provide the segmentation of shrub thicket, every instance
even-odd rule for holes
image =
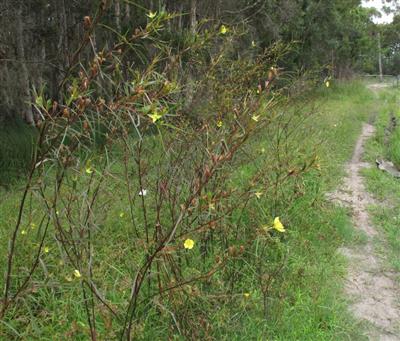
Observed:
[[[212,313],[219,304],[233,308],[252,295],[248,290],[250,279],[256,280],[263,303],[263,313],[267,318],[271,286],[287,261],[284,236],[287,219],[280,214],[304,194],[302,173],[318,168],[314,151],[293,143],[310,134],[299,129],[308,116],[304,111],[287,110],[287,89],[276,90],[273,83],[280,73],[277,64],[285,48],[278,45],[255,56],[236,58],[232,51],[236,37],[235,28],[222,26],[214,30],[201,30],[191,36],[179,50],[173,51],[159,39],[170,16],[163,12],[150,14],[147,26],[127,33],[110,49],[95,54],[89,65],[82,65],[75,77],[67,78],[63,104],[47,101],[44,93],[38,94],[35,105],[43,118],[39,128],[38,145],[10,243],[1,316],[6,319],[27,315],[26,306],[41,306],[39,294],[31,297],[36,303],[18,304],[32,283],[40,287],[50,285],[49,294],[59,296],[79,289],[91,337],[131,339],[144,338],[164,332],[193,339],[209,338],[212,333]],[[152,51],[150,59],[141,68],[132,63],[143,46]],[[33,229],[29,242],[20,247],[20,237]],[[264,146],[259,144],[261,134],[269,134],[271,141]],[[49,278],[56,268],[56,277]],[[187,66],[182,74],[182,62]]]

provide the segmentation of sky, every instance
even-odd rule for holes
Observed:
[[[363,0],[362,2],[364,7],[374,7],[379,10],[382,14],[382,17],[380,18],[374,18],[374,22],[377,23],[389,23],[392,21],[393,17],[393,15],[392,14],[388,15],[386,14],[381,10],[383,6],[382,4],[382,0],[368,0],[370,1]]]

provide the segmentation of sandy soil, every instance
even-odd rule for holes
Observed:
[[[362,321],[368,321],[371,327],[366,333],[370,340],[389,341],[400,340],[400,289],[395,280],[395,274],[386,268],[385,262],[374,248],[373,238],[377,236],[377,231],[371,223],[367,210],[368,206],[375,202],[366,190],[359,170],[372,165],[361,162],[365,141],[374,134],[374,127],[368,124],[364,124],[362,132],[357,142],[353,156],[346,168],[347,175],[344,181],[344,185],[337,191],[329,195],[331,199],[351,208],[353,213],[353,221],[355,228],[364,232],[367,237],[367,242],[363,246],[351,248],[344,248],[340,251],[348,257],[350,266],[346,283],[346,292],[352,300],[350,308],[356,318]]]

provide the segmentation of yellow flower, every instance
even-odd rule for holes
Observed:
[[[189,249],[189,250],[193,248],[195,243],[192,239],[186,239],[184,242],[184,247],[185,249]]]
[[[209,203],[209,209],[211,210],[215,210],[215,204],[213,203]]]
[[[245,298],[249,298],[250,297],[250,293],[245,293],[243,294]]]
[[[27,233],[27,231],[26,230],[22,230],[21,233],[21,235],[26,235]]]
[[[153,12],[151,11],[147,14],[145,15],[151,19],[155,18],[157,16],[157,12]]]
[[[260,117],[260,115],[253,115],[252,118],[253,121],[258,122]]]
[[[217,123],[217,127],[220,128],[224,125],[223,124],[222,120],[219,120]]]
[[[81,278],[82,277],[80,271],[76,269],[75,269],[73,273],[73,275],[77,278]]]
[[[93,170],[91,165],[91,161],[90,159],[88,160],[87,161],[85,165],[85,172],[88,174],[92,174],[93,172]]]
[[[44,106],[43,105],[43,100],[42,96],[38,96],[37,98],[36,96],[35,103],[36,105],[40,107]]]
[[[162,114],[161,116],[158,112],[153,112],[155,113],[147,115],[151,118],[151,119],[153,123],[155,123],[162,118]]]
[[[122,218],[123,218],[125,214],[123,213],[125,212],[120,212],[119,217]]]
[[[49,247],[44,247],[44,249],[43,249],[45,253],[49,253],[50,250]]]
[[[219,32],[222,34],[226,34],[228,31],[227,27],[225,25],[221,25]]]
[[[257,198],[258,199],[260,199],[263,194],[262,192],[256,192],[255,195]]]
[[[36,224],[32,222],[30,225],[31,229],[35,229],[36,228]]]
[[[325,84],[328,89],[330,85],[330,82],[328,81],[326,81]]]
[[[281,222],[279,217],[276,217],[274,220],[273,228],[278,231],[281,232],[285,232],[285,229],[282,223]]]

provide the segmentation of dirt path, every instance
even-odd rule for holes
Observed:
[[[349,271],[346,283],[346,292],[352,300],[350,308],[356,318],[369,322],[372,327],[366,334],[370,340],[389,341],[400,340],[400,290],[395,281],[394,273],[388,271],[380,255],[375,251],[373,240],[377,233],[370,220],[367,209],[369,205],[374,203],[373,198],[366,191],[360,172],[364,167],[371,167],[371,165],[362,162],[362,157],[365,141],[374,134],[374,127],[368,124],[364,124],[362,132],[356,144],[353,156],[346,168],[347,174],[341,189],[329,196],[333,199],[351,208],[353,213],[353,223],[356,228],[364,232],[367,237],[367,241],[363,246],[352,248],[345,248],[341,250],[349,259]]]

